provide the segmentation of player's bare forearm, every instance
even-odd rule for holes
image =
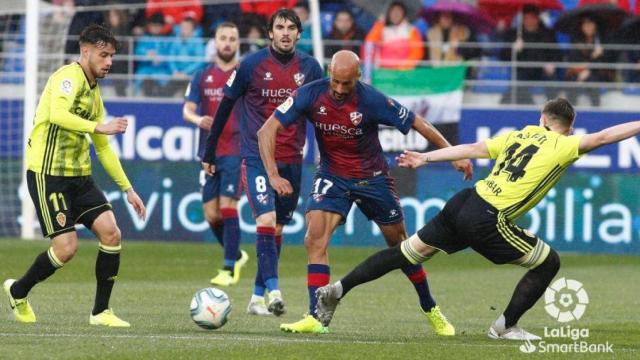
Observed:
[[[580,142],[580,153],[585,153],[605,145],[615,143],[640,134],[640,121],[634,121],[613,126],[602,130],[596,133],[584,135]]]
[[[485,142],[479,142],[472,144],[463,144],[440,149],[422,154],[422,159],[425,163],[432,162],[453,161],[467,159],[486,158],[490,157],[488,149]]]
[[[451,145],[444,137],[432,124],[422,117],[417,114],[412,127],[422,135],[425,139],[439,148],[443,148],[451,146]]]
[[[259,150],[262,161],[269,177],[278,176],[278,171],[275,156],[276,138],[279,131],[283,128],[279,121],[272,115],[263,125],[258,132],[258,138]]]
[[[269,179],[270,184],[274,191],[280,196],[288,196],[292,194],[293,189],[290,183],[285,179],[280,176],[277,167],[275,156],[276,139],[278,132],[284,129],[281,123],[272,115],[265,123],[258,132],[258,139],[260,155]]]
[[[184,120],[188,122],[197,126],[199,126],[200,120],[199,122],[200,116],[196,112],[197,107],[196,103],[190,101],[186,101],[183,106],[183,112],[182,110],[183,118]]]

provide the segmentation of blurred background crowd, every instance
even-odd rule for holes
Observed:
[[[345,1],[320,1],[320,21],[325,62],[339,49],[353,49],[369,67],[403,71],[424,67],[437,67],[463,63],[468,64],[467,85],[474,92],[495,94],[500,103],[534,104],[534,96],[553,97],[562,93],[574,102],[583,94],[587,106],[600,106],[602,94],[613,88],[631,95],[639,95],[640,65],[640,0],[581,0],[371,1]],[[309,4],[302,0],[258,1],[156,0],[139,1],[50,0],[52,23],[64,23],[63,33],[50,34],[63,39],[65,61],[74,61],[78,52],[77,35],[89,23],[102,23],[111,28],[121,42],[118,59],[114,64],[108,85],[116,96],[180,97],[190,76],[213,57],[215,49],[212,38],[216,25],[224,21],[232,21],[239,26],[241,41],[240,58],[269,44],[266,20],[280,7],[293,8],[302,20],[304,30],[297,50],[313,54]],[[24,16],[13,14],[0,15],[0,53],[21,52]],[[11,83],[22,66],[16,58],[5,56],[2,60],[0,82]]]

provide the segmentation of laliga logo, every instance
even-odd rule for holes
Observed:
[[[566,279],[563,277],[552,283],[547,289],[545,293],[545,309],[547,313],[558,321],[562,323],[580,319],[583,315],[589,302],[589,298],[587,293],[582,284],[578,281],[570,279]]]

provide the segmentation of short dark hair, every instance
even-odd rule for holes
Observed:
[[[299,33],[302,33],[303,30],[300,18],[297,15],[292,9],[285,8],[281,8],[274,13],[271,17],[269,22],[267,26],[267,31],[273,31],[273,27],[276,19],[281,18],[285,20],[289,20],[295,24]]]
[[[119,48],[119,44],[111,31],[107,28],[101,25],[97,24],[92,24],[83,29],[79,37],[79,45],[87,44],[100,45],[100,43],[105,44],[103,45],[110,44],[117,50]]]
[[[230,21],[226,21],[222,22],[215,27],[214,36],[215,38],[215,35],[218,31],[219,30],[223,28],[233,28],[238,29],[238,26],[234,23]]]
[[[572,126],[576,116],[576,113],[571,103],[567,99],[559,97],[552,100],[547,101],[541,113],[550,118],[550,120],[559,122],[561,124],[567,127],[571,127]]]

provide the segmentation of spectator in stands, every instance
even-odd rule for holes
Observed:
[[[165,24],[162,31],[163,34],[169,34],[173,31],[173,27],[181,23],[185,17],[193,18],[198,25],[201,21],[203,16],[203,9],[201,0],[147,0],[147,3],[145,13],[147,18],[149,18],[154,14],[159,13],[163,15]],[[181,5],[170,5],[173,3],[178,3]]]
[[[504,35],[503,42],[512,43],[512,47],[501,50],[500,61],[512,61],[514,54],[518,62],[544,62],[545,66],[537,67],[520,66],[516,68],[517,80],[524,81],[556,81],[556,72],[555,63],[561,60],[561,54],[559,50],[551,46],[535,47],[535,43],[556,43],[555,32],[546,27],[542,22],[539,15],[539,8],[531,5],[523,7],[522,28],[508,30]],[[518,86],[503,94],[501,103],[510,103],[512,99],[511,91],[515,91],[515,99],[518,104],[534,104],[530,91],[530,86]],[[545,93],[548,100],[555,98],[558,94],[558,87],[545,87]],[[529,46],[534,43],[534,47]]]
[[[107,26],[116,37],[118,39],[120,39],[116,60],[113,60],[110,73],[115,75],[112,80],[113,86],[117,96],[126,96],[128,83],[125,77],[128,73],[128,64],[129,60],[125,57],[132,55],[129,41],[125,38],[130,35],[131,30],[129,18],[127,11],[119,8],[113,8],[105,12],[104,17],[107,22]]]
[[[466,25],[458,23],[450,12],[439,12],[436,23],[427,31],[428,51],[428,58],[435,66],[444,62],[458,62],[480,56],[481,50],[479,47],[471,45],[465,47],[464,43],[469,42],[473,43],[477,41],[475,36]]]
[[[572,48],[569,52],[568,61],[572,63],[579,63],[579,65],[567,68],[566,79],[570,81],[577,82],[576,86],[569,87],[567,90],[567,99],[572,103],[576,103],[577,96],[582,93],[586,93],[590,100],[592,106],[600,106],[600,88],[582,84],[590,82],[603,82],[613,80],[613,74],[611,70],[590,68],[588,64],[597,63],[601,63],[607,61],[607,55],[602,46],[602,41],[598,29],[598,25],[596,21],[589,17],[584,17],[581,21],[580,31],[571,38],[572,45],[584,47],[582,48]]]
[[[144,95],[149,96],[168,96],[167,85],[172,72],[166,58],[170,53],[169,38],[163,34],[164,22],[164,15],[157,13],[149,17],[145,35],[141,37],[136,41],[135,48],[135,56],[147,58],[136,62],[136,93],[141,88]]]
[[[384,68],[405,70],[412,69],[422,60],[424,53],[421,36],[417,28],[409,23],[407,16],[407,9],[403,2],[399,1],[394,1],[390,5],[384,18],[376,22],[365,38],[365,45],[362,56],[365,62],[373,60],[378,66]]]
[[[240,0],[240,5],[241,11],[245,14],[256,14],[260,16],[266,24],[267,20],[271,17],[271,15],[281,8],[293,8],[296,4],[298,0],[279,0],[267,1],[245,0]]]
[[[168,92],[170,96],[175,95],[176,90],[183,94],[191,77],[194,73],[205,65],[205,47],[202,38],[197,36],[200,29],[196,29],[196,20],[190,17],[184,17],[178,29],[179,35],[169,43],[169,53],[172,58],[169,62],[172,78],[168,86]],[[196,58],[189,60],[177,59],[186,57]]]
[[[309,14],[309,9],[307,4],[299,3],[293,7],[293,10],[300,19],[302,26],[302,31],[300,35],[300,39],[296,46],[296,50],[304,51],[309,54],[313,54],[312,34],[311,29],[311,24]]]
[[[266,23],[261,17],[254,14],[246,14],[239,23],[241,40],[240,51],[241,58],[265,47],[269,44],[266,32]]]
[[[364,40],[365,34],[362,30],[357,27],[354,20],[353,15],[349,10],[344,9],[336,12],[334,19],[331,32],[328,39],[333,42],[325,46],[325,58],[331,58],[337,51],[344,50],[349,50],[359,54],[361,50],[360,44]]]
[[[68,35],[68,39],[65,46],[65,54],[67,54],[67,59],[72,62],[77,60],[77,55],[79,52],[79,45],[78,41],[80,32],[89,25],[94,24],[103,24],[103,13],[100,11],[89,11],[75,12],[75,7],[80,6],[89,6],[87,7],[102,5],[103,1],[97,0],[76,0],[69,2],[69,5],[73,4],[74,8],[74,14],[69,26]]]
[[[220,23],[225,22],[229,22],[237,23],[241,15],[240,5],[236,2],[232,3],[224,3],[220,4],[216,3],[212,4],[207,4],[203,6],[204,15],[200,24],[203,31],[203,37],[210,38],[215,41],[215,30]]]

